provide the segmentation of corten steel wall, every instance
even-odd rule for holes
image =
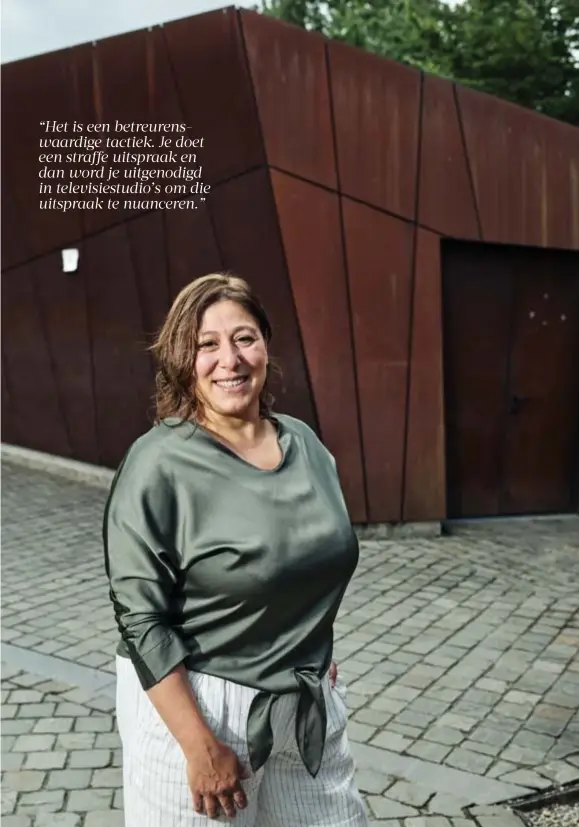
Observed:
[[[336,456],[352,518],[356,522],[428,520],[445,517],[445,485],[440,246],[441,236],[579,250],[579,130],[509,104],[253,13],[227,9],[3,66],[3,440],[94,463],[115,466],[132,440],[148,427],[153,368],[143,349],[177,291],[194,276],[229,267],[252,281],[270,310],[275,331],[273,349],[284,367],[285,389],[277,407],[310,422]],[[211,193],[203,210],[179,213],[39,212],[37,162],[40,119],[83,121],[186,121],[206,142],[202,158]],[[72,243],[81,249],[78,273],[63,274],[59,249]]]

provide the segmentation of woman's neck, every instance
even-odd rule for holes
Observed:
[[[223,416],[211,414],[200,419],[199,424],[207,430],[211,432],[221,439],[233,445],[254,445],[262,440],[268,430],[268,421],[260,417],[259,414],[246,417],[237,417]]]

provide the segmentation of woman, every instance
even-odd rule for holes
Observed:
[[[362,827],[368,823],[356,788],[346,733],[347,713],[342,687],[332,663],[332,625],[358,560],[358,544],[347,514],[333,458],[307,425],[289,416],[271,414],[268,390],[270,325],[264,311],[244,280],[216,273],[194,281],[177,296],[153,348],[158,362],[156,424],[130,448],[113,482],[104,518],[105,561],[120,638],[117,661],[117,720],[122,741],[126,827],[201,827],[214,819],[235,819],[240,827]]]

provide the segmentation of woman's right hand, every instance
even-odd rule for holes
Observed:
[[[213,819],[217,818],[221,811],[230,818],[236,818],[236,809],[244,809],[247,805],[247,800],[241,784],[242,780],[249,777],[235,753],[212,734],[208,734],[198,740],[193,751],[187,753],[187,777],[192,794],[195,813],[204,814]]]

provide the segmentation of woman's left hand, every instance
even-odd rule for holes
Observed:
[[[338,675],[338,671],[337,664],[332,660],[330,667],[329,673],[331,688],[334,689],[337,679]]]

